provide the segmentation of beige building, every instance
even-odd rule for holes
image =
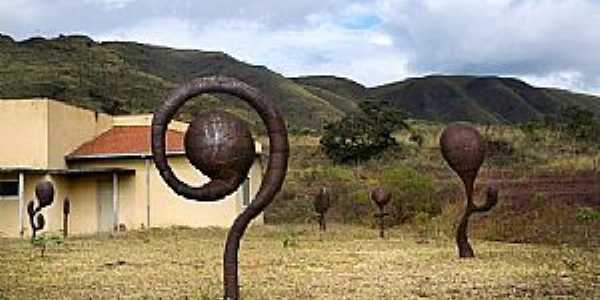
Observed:
[[[112,116],[67,105],[57,101],[45,99],[25,100],[0,100],[0,193],[0,237],[21,237],[30,235],[31,231],[26,210],[27,203],[33,199],[35,186],[40,180],[48,180],[54,183],[56,193],[53,204],[42,211],[47,221],[44,231],[59,233],[63,226],[63,206],[65,197],[70,199],[69,234],[87,234],[112,231],[116,229],[135,229],[178,225],[195,227],[214,226],[228,227],[254,196],[262,181],[262,167],[258,156],[250,171],[247,181],[236,192],[222,200],[214,202],[198,202],[178,196],[164,183],[153,163],[150,150],[150,126],[152,115]],[[183,152],[183,136],[188,124],[172,121],[167,132],[167,154],[174,172],[184,181],[192,185],[201,185],[209,180],[190,165]],[[262,223],[262,216],[255,221]],[[261,153],[259,143],[256,152]]]

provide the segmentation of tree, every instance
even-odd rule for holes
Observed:
[[[401,129],[409,129],[408,124],[404,121],[407,117],[406,113],[389,102],[387,101],[366,101],[359,103],[359,107],[369,120],[375,123],[379,127],[390,134],[396,130]]]
[[[320,141],[321,146],[329,157],[337,163],[347,163],[367,160],[378,155],[384,151],[389,147],[398,144],[392,135],[395,130],[409,127],[404,121],[406,115],[402,111],[392,106],[386,102],[362,102],[359,106],[362,112],[361,114],[349,115],[336,122],[325,125],[325,131]]]
[[[570,106],[562,109],[560,113],[560,123],[561,123],[565,133],[572,137],[577,141],[590,142],[594,143],[600,139],[600,135],[598,133],[598,129],[600,129],[600,123],[596,118],[593,112],[581,108],[577,106]]]

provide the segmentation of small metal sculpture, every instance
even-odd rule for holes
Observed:
[[[70,212],[70,200],[67,198],[65,198],[63,204],[63,237],[66,239],[68,236],[68,220]]]
[[[465,123],[454,123],[447,126],[440,137],[440,143],[442,155],[449,165],[461,179],[464,185],[467,199],[465,211],[461,218],[457,228],[456,237],[457,246],[459,251],[459,257],[464,258],[474,257],[474,252],[468,240],[468,221],[470,216],[476,212],[487,212],[497,204],[498,198],[498,190],[494,187],[488,187],[486,199],[484,205],[478,205],[473,202],[473,194],[474,184],[479,170],[485,158],[485,146],[482,138],[479,132],[473,127]]]
[[[29,214],[30,225],[32,229],[32,241],[34,241],[36,237],[38,231],[44,228],[46,222],[44,216],[40,213],[42,209],[52,204],[54,199],[54,188],[52,183],[48,181],[42,181],[37,184],[35,190],[35,194],[38,201],[37,207],[35,207],[34,199],[28,203],[27,208],[28,216]]]
[[[322,188],[318,194],[315,197],[313,204],[316,212],[317,212],[319,225],[321,231],[326,231],[326,214],[330,207],[330,197],[329,193],[326,188]]]
[[[384,218],[390,214],[385,212],[385,207],[391,200],[391,195],[387,192],[381,187],[377,187],[371,192],[370,197],[373,202],[378,206],[379,212],[374,215],[379,221],[380,230],[379,234],[380,238],[384,239],[385,233],[384,235],[385,227]]]
[[[205,93],[223,93],[239,97],[255,109],[265,124],[270,140],[268,166],[263,180],[255,199],[248,206],[234,221],[227,237],[224,254],[224,299],[239,299],[238,268],[238,256],[240,241],[250,221],[261,213],[272,201],[281,188],[286,174],[289,150],[286,126],[279,111],[271,100],[254,88],[236,79],[217,76],[196,79],[175,90],[156,110],[152,122],[152,147],[153,159],[162,178],[178,195],[197,201],[217,201],[234,192],[245,179],[255,157],[254,142],[249,131],[243,122],[231,114],[221,111],[204,113],[197,116],[191,124],[184,137],[186,156],[193,165],[212,180],[201,187],[192,187],[182,182],[176,177],[168,163],[166,155],[165,140],[167,126],[178,110],[187,100]]]

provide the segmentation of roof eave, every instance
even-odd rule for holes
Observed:
[[[96,154],[80,155],[76,154],[68,155],[65,158],[66,161],[91,160],[114,159],[148,159],[154,156],[150,153],[111,153],[107,154]],[[174,151],[172,152],[167,152],[166,155],[169,156],[176,156],[185,155],[185,151]]]

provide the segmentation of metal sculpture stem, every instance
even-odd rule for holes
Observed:
[[[69,223],[70,205],[70,200],[67,198],[66,197],[63,203],[63,237],[65,240],[68,236],[69,229],[68,225]]]
[[[228,234],[226,242],[224,257],[224,278],[225,300],[235,300],[239,299],[238,266],[238,253],[241,238],[245,232],[250,221],[262,212],[272,201],[281,188],[287,169],[288,146],[287,135],[283,121],[277,112],[273,119],[273,122],[268,122],[263,115],[261,115],[267,126],[270,138],[270,153],[267,171],[255,200],[236,218]]]
[[[469,187],[465,182],[465,188],[467,200],[465,206],[465,210],[460,219],[459,224],[457,227],[456,240],[457,245],[459,253],[459,257],[464,258],[470,257],[474,257],[474,253],[472,248],[468,240],[468,223],[469,219],[473,212],[473,203],[472,198],[473,190],[472,183]]]
[[[488,187],[485,202],[480,207],[473,202],[473,187],[466,186],[466,190],[467,200],[465,210],[459,222],[457,229],[456,240],[460,258],[470,258],[474,257],[474,252],[468,240],[468,223],[470,216],[474,213],[478,213],[487,212],[493,208],[497,204],[498,198],[498,192],[496,187]]]
[[[379,213],[375,214],[375,217],[378,219],[379,223],[379,237],[382,239],[386,238],[385,237],[385,217],[389,215],[388,213],[385,213],[385,211],[384,207],[379,207]]]
[[[32,242],[34,241],[36,237],[39,230],[43,229],[44,225],[44,221],[40,222],[36,222],[35,219],[36,215],[37,215],[41,212],[42,208],[41,206],[38,206],[34,208],[36,209],[29,209],[28,212],[30,224],[32,230],[32,234],[31,238]],[[33,208],[35,203],[34,200],[31,200],[28,205],[28,206]],[[38,217],[38,221],[40,220]]]
[[[324,213],[319,213],[318,216],[319,227],[322,232],[323,230],[323,232],[327,230],[325,215]]]
[[[153,157],[160,174],[168,185],[179,195],[198,201],[217,201],[235,191],[239,184],[236,179],[214,179],[200,187],[192,187],[180,181],[174,174],[167,162],[165,144],[165,137],[168,124],[181,106],[192,97],[205,93],[224,93],[239,97],[253,107],[265,124],[270,141],[269,152],[269,159],[265,176],[254,200],[247,207],[234,221],[227,236],[224,254],[224,299],[239,300],[238,267],[238,253],[241,239],[251,220],[260,214],[272,201],[281,188],[286,174],[289,151],[286,126],[279,111],[271,100],[257,90],[242,82],[232,78],[216,76],[196,79],[176,90],[156,111],[152,123],[152,147]]]
[[[322,188],[318,194],[316,194],[313,203],[314,208],[316,212],[319,225],[320,231],[324,232],[327,230],[326,221],[326,214],[330,207],[330,196],[327,188]]]

